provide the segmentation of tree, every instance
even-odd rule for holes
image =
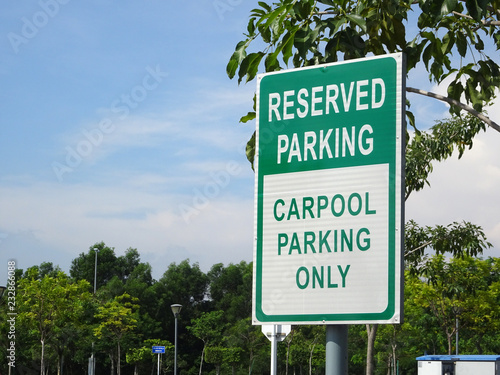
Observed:
[[[137,301],[126,294],[121,295],[123,296],[116,297],[111,301],[106,303],[98,308],[96,318],[99,319],[99,324],[94,330],[95,336],[100,339],[105,338],[110,340],[116,345],[117,351],[116,362],[117,360],[117,374],[121,375],[121,344],[126,334],[133,331],[135,329],[137,322],[137,316],[135,312],[139,306],[134,303]],[[112,365],[113,367],[113,357],[111,354]]]
[[[466,319],[468,328],[472,335],[472,343],[476,351],[480,354],[488,352],[496,353],[500,348],[499,342],[491,341],[488,338],[491,332],[497,332],[500,328],[500,261],[498,258],[489,258],[483,261],[473,261],[478,264],[477,268],[481,270],[483,278],[480,283],[481,286],[475,287],[475,298],[467,299],[467,309],[461,313],[460,320]],[[476,276],[476,266],[468,267],[469,271]],[[464,259],[465,262],[470,262],[470,259]]]
[[[422,189],[429,184],[428,178],[433,170],[433,161],[441,162],[451,157],[454,151],[458,151],[458,158],[460,159],[466,150],[472,148],[474,137],[481,131],[485,131],[485,124],[475,117],[469,115],[462,117],[453,116],[448,119],[439,121],[427,131],[422,131],[416,130],[411,138],[407,141],[405,153],[405,200],[408,199],[411,193]]]
[[[57,277],[58,273],[63,270],[61,270],[58,265],[54,267],[54,266],[52,262],[42,262],[38,267],[39,277],[42,278],[46,275],[53,277]],[[36,267],[38,266],[33,266]]]
[[[152,267],[147,263],[139,263],[134,269],[126,281],[124,287],[124,292],[138,299],[139,311],[138,330],[143,333],[147,337],[160,337],[162,333],[160,323],[153,318],[157,307],[157,297],[155,292],[154,281],[152,277]]]
[[[152,317],[155,322],[160,322],[162,333],[167,334],[167,338],[170,342],[174,340],[174,316],[171,312],[171,304],[182,304],[182,311],[178,318],[178,345],[184,349],[179,355],[178,367],[181,368],[183,363],[193,364],[198,362],[194,353],[199,353],[201,350],[202,343],[187,336],[185,327],[190,323],[192,319],[199,317],[201,313],[206,311],[208,303],[206,298],[207,294],[208,279],[205,273],[203,273],[197,263],[190,264],[188,259],[177,264],[172,262],[163,275],[153,286],[154,293],[156,296],[156,302]],[[184,363],[182,356],[188,357]]]
[[[54,276],[49,276],[50,272],[40,277],[37,266],[27,270],[24,276],[19,282],[18,302],[19,308],[19,322],[29,330],[37,333],[41,343],[40,364],[40,374],[44,375],[46,366],[45,360],[47,343],[63,331],[68,326],[73,323],[78,324],[81,320],[84,312],[85,302],[90,299],[89,284],[83,280],[72,284],[70,280],[61,270]],[[58,374],[62,374],[63,352],[57,352],[58,358],[57,364]]]
[[[161,356],[164,360],[160,362],[160,368],[163,363],[164,370],[165,374],[173,365],[174,349],[174,345],[167,340],[153,339],[146,339],[144,342],[142,347],[129,349],[126,354],[126,359],[127,363],[134,364],[134,375],[138,374],[141,367],[145,373],[147,365],[153,366],[151,372],[152,374],[157,363],[157,357],[152,352],[152,346],[165,346],[165,355]]]
[[[213,345],[215,346],[209,346],[205,348],[206,352],[205,361],[208,363],[214,364],[216,367],[216,375],[219,375],[221,366],[224,362],[227,348],[217,345]]]
[[[230,264],[225,268],[221,263],[213,265],[207,274],[209,281],[209,294],[215,309],[224,311],[226,320],[232,323],[240,319],[251,316],[251,304],[252,298],[251,294],[252,286],[252,276],[253,264],[243,261],[238,264]]]
[[[224,359],[224,363],[225,363],[231,366],[232,370],[232,374],[235,375],[236,371],[236,367],[241,361],[241,356],[242,352],[241,348],[237,347],[227,347],[229,348],[225,348]]]
[[[96,253],[94,249],[98,249],[97,260],[97,278],[96,289],[108,283],[117,273],[116,269],[117,263],[117,258],[114,251],[114,248],[107,247],[103,242],[95,244],[89,248],[88,254],[80,253],[79,257],[73,260],[70,269],[70,276],[76,280],[86,279],[93,287],[94,282],[96,260]]]
[[[323,343],[325,342],[325,328],[321,326],[298,326],[294,328],[293,339],[289,341],[290,347],[289,352],[289,361],[295,372],[303,373],[307,368],[307,373],[311,375],[314,368],[316,373],[318,369],[323,369],[325,365],[325,359],[324,355],[325,351],[325,347]]]
[[[488,38],[496,48],[500,48],[498,1],[449,1],[429,0],[420,2],[388,0],[381,2],[362,1],[304,0],[281,0],[270,5],[264,2],[259,2],[260,7],[252,10],[247,28],[246,38],[238,43],[226,69],[228,75],[231,79],[237,74],[239,83],[245,78],[247,82],[254,79],[262,63],[266,72],[280,70],[291,61],[294,67],[301,67],[388,53],[402,52],[406,54],[408,72],[422,64],[429,73],[429,80],[441,84],[446,77],[454,77],[448,85],[448,96],[444,97],[408,86],[407,91],[429,96],[450,103],[450,113],[458,114],[464,109],[500,132],[500,126],[481,113],[484,106],[492,102],[497,94],[496,90],[500,83],[499,65],[486,54],[484,38]],[[413,10],[420,12],[414,34],[404,26]],[[249,47],[256,38],[260,41],[257,52],[249,52]],[[241,120],[245,122],[255,117],[255,112],[251,112]],[[409,120],[414,125],[414,117],[410,113]],[[450,59],[451,54],[461,58]],[[463,94],[466,103],[460,102]],[[252,152],[250,144],[246,151]]]
[[[198,263],[190,264],[188,259],[178,264],[172,262],[168,268],[160,279],[155,285],[156,293],[159,299],[157,306],[157,313],[162,316],[164,311],[170,311],[170,305],[176,303],[183,305],[181,318],[189,317],[188,321],[192,318],[195,312],[202,308],[207,294],[208,278],[201,270]],[[167,327],[173,323],[173,317],[170,313]]]
[[[226,341],[228,346],[234,348],[240,348],[242,352],[247,353],[247,358],[242,358],[242,362],[247,365],[249,375],[254,371],[259,373],[259,366],[263,364],[263,367],[268,369],[269,364],[268,360],[269,346],[269,342],[265,336],[261,333],[261,327],[252,325],[251,317],[247,317],[232,324],[228,329],[226,333]]]
[[[437,225],[434,227],[426,226],[421,228],[415,221],[411,220],[405,225],[405,259],[406,265],[410,271],[415,273],[430,272],[426,269],[430,264],[426,262],[427,257],[424,250],[430,246],[436,254],[450,254],[455,257],[474,256],[480,255],[485,250],[493,246],[487,240],[485,235],[480,227],[468,222],[459,223],[455,222],[447,226]]]
[[[448,262],[443,255],[436,255],[429,259],[423,275],[427,283],[423,285],[416,295],[417,301],[423,306],[428,307],[436,318],[443,332],[446,336],[448,354],[452,354],[453,348],[453,340],[458,329],[456,323],[459,319],[461,328],[471,328],[476,333],[475,344],[481,353],[481,340],[484,333],[498,327],[499,308],[497,303],[499,296],[495,287],[490,288],[488,277],[491,272],[491,262],[465,256],[460,258],[453,258]]]
[[[118,257],[116,269],[121,280],[125,282],[130,276],[133,272],[136,267],[140,264],[140,256],[136,248],[128,248],[123,256]]]
[[[224,312],[220,310],[204,313],[198,318],[191,320],[191,326],[186,327],[194,336],[203,341],[203,348],[201,354],[199,373],[201,375],[205,351],[211,342],[219,343],[222,339],[222,335],[225,327],[223,320]],[[211,363],[219,363],[217,359],[220,353],[216,353],[214,349]]]

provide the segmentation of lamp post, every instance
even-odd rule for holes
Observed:
[[[95,256],[95,262],[94,279],[94,296],[96,292],[96,288],[97,270],[97,255],[100,249],[94,248]]]
[[[174,314],[175,320],[175,334],[174,353],[174,375],[177,375],[177,318],[182,308],[182,305],[178,304],[174,304],[170,306],[173,314]]]
[[[94,353],[94,342],[92,342],[92,355],[91,355],[89,367],[90,367],[89,372],[90,375],[95,375],[95,365],[96,363]],[[96,293],[97,273],[97,255],[100,249],[94,248],[95,256],[94,278],[94,297]]]

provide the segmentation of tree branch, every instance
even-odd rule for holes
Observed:
[[[482,121],[500,133],[500,125],[481,113],[475,110],[471,107],[456,100],[451,98],[447,97],[434,93],[419,89],[416,89],[411,87],[407,87],[406,91],[415,93],[430,97],[449,103],[449,104],[457,106],[462,109],[468,112]]]
[[[481,20],[481,23],[485,26],[500,26],[500,21],[492,20]],[[471,16],[454,11],[452,13],[457,16],[464,17],[469,19],[473,19]]]
[[[415,248],[404,253],[404,255],[405,257],[423,248],[427,247],[427,246],[432,244],[432,241],[429,241]]]

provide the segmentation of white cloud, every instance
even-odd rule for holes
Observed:
[[[434,170],[429,179],[431,186],[412,194],[406,203],[406,220],[413,219],[421,225],[446,225],[456,221],[468,221],[482,227],[488,239],[495,246],[495,250],[484,255],[500,255],[500,207],[500,202],[498,198],[498,188],[500,184],[500,134],[492,129],[486,131],[477,136],[472,149],[465,152],[462,158],[458,161],[456,153],[449,159],[443,162],[434,164]]]
[[[0,227],[5,238],[10,238],[9,242],[0,240],[0,248],[7,253],[12,248],[18,249],[15,254],[25,254],[31,250],[25,246],[37,245],[31,249],[46,249],[42,261],[50,261],[63,267],[82,252],[86,252],[93,243],[103,241],[109,246],[114,247],[119,256],[129,247],[138,248],[144,262],[150,260],[156,277],[162,274],[170,263],[190,258],[192,262],[198,262],[206,269],[217,262],[238,262],[242,260],[251,261],[252,251],[253,196],[234,196],[230,190],[219,189],[218,194],[206,197],[203,205],[193,206],[189,191],[184,196],[162,192],[143,191],[135,186],[100,186],[84,185],[64,186],[60,184],[36,183],[29,186],[4,186],[0,188],[0,207],[11,214],[0,217]],[[190,205],[195,212],[186,221],[179,210],[180,202]],[[149,180],[161,184],[164,180],[160,177],[149,175]],[[24,266],[40,264],[36,256],[33,263]],[[20,240],[28,235],[31,240]]]

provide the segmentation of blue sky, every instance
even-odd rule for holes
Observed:
[[[67,273],[71,261],[95,243],[103,241],[121,256],[128,247],[138,248],[143,261],[151,263],[155,277],[159,279],[170,263],[190,258],[206,271],[214,264],[252,260],[253,232],[253,173],[244,155],[244,146],[254,129],[254,124],[238,124],[239,117],[251,109],[255,83],[240,86],[226,77],[225,66],[246,27],[249,12],[258,2],[237,0],[177,1],[110,1],[32,0],[23,2],[3,2],[0,6],[0,161],[0,282],[6,279],[7,260],[12,259],[23,269],[47,261],[58,265]],[[431,188],[416,194],[408,200],[406,215],[424,224],[446,224],[455,220],[469,220],[483,227],[496,248],[500,249],[499,201],[495,193],[500,185],[500,133],[489,130],[477,140],[475,148],[458,163],[454,160],[436,165]],[[447,114],[446,106],[430,99],[414,97],[411,102],[415,113],[427,125]],[[425,82],[426,73],[411,76],[408,85],[417,86]],[[500,110],[498,105],[489,112],[499,122]],[[499,255],[496,250],[486,255]]]

